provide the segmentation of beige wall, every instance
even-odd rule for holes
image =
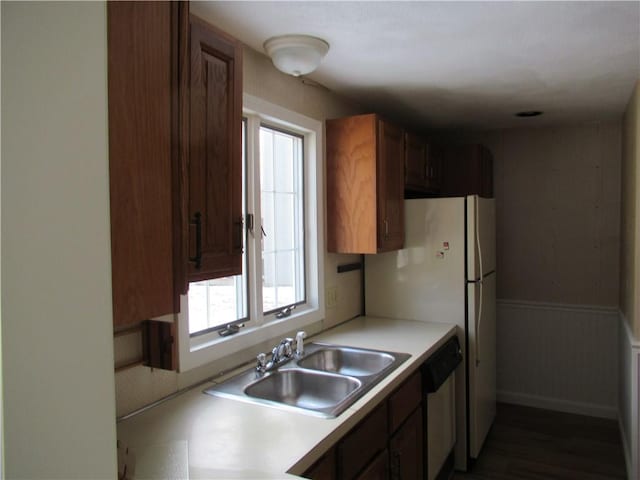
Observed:
[[[275,68],[267,57],[245,46],[243,53],[243,88],[244,92],[303,115],[322,121],[328,118],[333,118],[361,112],[359,106],[335,95],[323,87],[304,83],[299,79],[280,73]],[[132,368],[116,374],[117,415],[122,415],[177,391],[212,375],[217,371],[248,360],[253,356],[254,352],[244,352],[229,357],[221,361],[183,373],[178,373],[139,367]],[[347,255],[325,254],[325,286],[337,290],[337,302],[335,307],[326,309],[326,318],[320,328],[326,328],[359,315],[362,310],[361,271],[354,271],[337,275],[337,265],[360,261],[360,255]],[[125,358],[132,349],[119,339],[116,343],[116,358]],[[191,3],[192,13],[198,14],[199,3]],[[273,345],[266,344],[255,346],[260,350]]]
[[[4,474],[6,478],[71,478],[116,479],[115,393],[114,389],[111,300],[106,81],[106,8],[104,3],[2,3],[2,334],[4,417]]]
[[[640,316],[638,312],[638,300],[640,296],[640,255],[638,249],[638,242],[640,238],[640,196],[637,189],[640,184],[640,84],[639,80],[629,101],[624,115],[622,135],[622,203],[621,210],[620,301],[620,308],[636,338],[640,338]]]
[[[614,122],[554,128],[506,129],[487,133],[480,139],[493,151],[497,218],[497,240],[498,298],[564,304],[616,306],[618,302],[618,282],[620,183],[620,123]]]

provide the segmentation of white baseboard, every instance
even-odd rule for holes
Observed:
[[[618,413],[616,408],[593,404],[575,402],[559,399],[538,396],[513,392],[497,391],[497,402],[507,403],[562,412],[589,416],[610,419],[618,419]]]

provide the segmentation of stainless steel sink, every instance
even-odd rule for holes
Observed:
[[[299,408],[311,410],[331,415],[343,405],[362,385],[361,381],[352,377],[298,369],[286,369],[281,371],[277,371],[251,384],[245,388],[245,392],[248,396],[262,399],[267,401],[281,403]]]
[[[208,388],[204,392],[211,395],[232,398],[255,404],[264,404],[286,409],[291,409],[309,414],[330,418],[338,416],[402,363],[411,356],[403,353],[381,351],[344,346],[312,343],[305,346],[305,354],[299,358],[293,358],[275,370],[262,374],[251,368],[225,381]]]
[[[343,375],[362,377],[378,374],[390,366],[394,361],[396,357],[390,353],[357,349],[349,347],[326,347],[308,355],[304,358],[298,361],[298,365],[304,368],[337,373]]]

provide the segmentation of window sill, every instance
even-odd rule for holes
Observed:
[[[270,340],[287,336],[294,336],[297,331],[324,319],[324,308],[310,306],[304,309],[300,308],[286,318],[270,320],[262,325],[245,327],[233,336],[221,337],[215,332],[201,338],[196,337],[180,343],[180,360],[179,371],[183,372],[199,367],[244,350],[248,350]],[[188,339],[188,323],[184,317],[179,322],[180,335],[185,335]],[[181,300],[182,306],[181,310],[186,312],[186,296],[182,296]]]

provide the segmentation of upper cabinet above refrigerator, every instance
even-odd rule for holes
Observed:
[[[412,196],[420,196],[420,194],[435,194],[439,193],[441,186],[442,168],[441,159],[438,155],[438,151],[432,151],[429,144],[424,137],[407,131],[405,134],[405,192],[407,197]]]
[[[432,145],[432,152],[441,159],[442,169],[440,196],[454,196],[477,195],[487,198],[493,198],[493,158],[489,149],[479,144],[470,144],[466,145]]]

